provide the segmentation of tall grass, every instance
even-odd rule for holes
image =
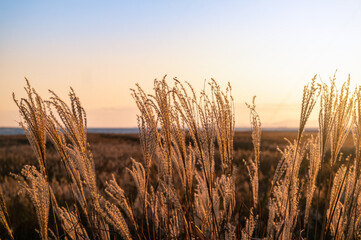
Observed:
[[[169,83],[165,77],[161,80],[155,80],[153,92],[149,94],[138,85],[131,92],[139,111],[138,122],[143,159],[132,159],[132,165],[127,169],[137,189],[137,198],[131,198],[123,189],[127,182],[118,183],[115,176],[110,177],[103,190],[98,187],[93,156],[87,140],[87,122],[86,113],[73,89],[69,93],[70,105],[51,91],[50,99],[44,101],[27,81],[26,92],[28,97],[18,100],[14,99],[20,112],[22,126],[38,160],[38,166],[25,166],[20,174],[12,174],[18,180],[20,189],[28,195],[34,207],[39,225],[39,238],[45,239],[238,239],[361,239],[361,86],[352,91],[349,78],[338,91],[334,76],[329,83],[317,84],[316,75],[304,89],[297,138],[279,151],[282,156],[277,166],[270,187],[264,191],[259,189],[260,168],[262,164],[261,151],[261,120],[256,110],[255,99],[249,104],[253,151],[252,157],[242,161],[249,174],[249,184],[252,195],[249,207],[236,195],[237,174],[238,170],[234,161],[233,143],[235,127],[233,98],[230,83],[224,90],[213,79],[203,91],[197,93],[191,85],[175,79]],[[66,171],[73,202],[61,206],[56,198],[47,171],[46,138],[51,140]],[[318,134],[305,138],[304,133],[308,119],[319,99],[320,106]],[[9,237],[13,238],[5,204],[2,200],[0,207],[1,220]],[[351,131],[354,144],[354,154],[343,156],[343,144]],[[324,168],[328,169],[327,184],[320,182],[318,175]],[[326,204],[319,206],[319,198],[323,198]],[[245,215],[241,208],[248,209]],[[317,203],[313,200],[317,192]],[[266,198],[267,209],[263,206]]]

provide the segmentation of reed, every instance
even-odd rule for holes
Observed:
[[[249,104],[253,151],[252,155],[240,166],[236,164],[234,149],[235,122],[232,89],[229,83],[224,89],[214,79],[199,93],[188,83],[175,79],[168,81],[166,77],[154,81],[153,91],[149,94],[138,85],[130,91],[139,110],[138,121],[142,158],[132,159],[127,171],[137,189],[137,196],[130,197],[124,189],[128,182],[118,183],[114,174],[106,183],[104,189],[99,187],[91,146],[88,142],[86,113],[73,89],[69,93],[70,104],[64,101],[52,91],[50,99],[44,101],[27,81],[26,91],[27,97],[20,100],[13,98],[19,109],[23,127],[38,161],[37,166],[25,166],[20,174],[12,174],[18,180],[20,189],[28,195],[34,207],[39,227],[39,234],[42,239],[205,239],[304,239],[307,233],[307,239],[359,239],[361,230],[361,87],[351,91],[349,77],[338,91],[335,83],[336,75],[327,83],[317,83],[317,75],[303,90],[299,127],[296,139],[292,141],[288,140],[286,146],[278,149],[281,156],[270,185],[265,189],[260,190],[262,158],[261,133],[261,119],[256,110],[255,99]],[[53,182],[49,178],[46,154],[46,139],[52,142],[67,176],[67,181],[73,200],[69,205],[55,198]],[[236,185],[241,184],[236,177],[241,166],[247,168],[251,193],[250,205],[236,193]],[[321,105],[319,116],[319,132],[311,136],[305,136],[304,131],[308,120],[317,102]],[[5,202],[1,197],[0,213],[2,222],[9,238],[13,237]],[[343,155],[343,144],[351,131],[354,144],[354,153],[348,156]],[[319,173],[330,167],[328,188],[319,179]],[[328,203],[320,208],[313,202],[315,191]],[[316,227],[322,224],[319,215],[325,218],[319,237]]]

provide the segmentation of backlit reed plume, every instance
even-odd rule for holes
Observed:
[[[349,133],[350,125],[352,118],[352,109],[354,96],[351,95],[349,88],[350,80],[350,76],[347,81],[343,84],[340,92],[336,91],[335,98],[336,108],[334,114],[334,118],[330,132],[330,141],[331,151],[330,164],[332,168],[331,171],[329,184],[332,185],[332,190],[335,186],[334,180],[339,180],[339,176],[332,178],[336,170],[335,167],[337,159],[341,159],[342,156],[339,157],[340,152],[343,144],[347,137]],[[339,212],[339,201],[343,191],[346,179],[352,169],[352,161],[348,161],[345,171],[341,179],[340,186],[337,186],[336,192],[333,196],[331,191],[330,198],[326,199],[327,203],[327,217],[324,234],[327,234],[328,230],[332,227],[331,225],[334,218],[334,214]],[[348,205],[347,213],[351,210]],[[335,200],[331,198],[335,196]],[[340,232],[337,234],[341,234]]]
[[[257,207],[258,199],[259,177],[260,155],[261,133],[261,125],[260,118],[257,112],[256,111],[255,101],[255,97],[253,97],[252,105],[246,104],[247,106],[250,110],[251,124],[252,130],[252,140],[254,151],[254,159],[250,158],[247,163],[245,160],[243,160],[247,168],[250,177],[252,190],[254,207],[256,208]]]
[[[282,158],[277,167],[274,178],[273,187],[269,201],[269,216],[268,220],[267,233],[270,238],[285,239],[291,239],[293,235],[294,229],[296,227],[297,219],[299,213],[300,187],[299,172],[301,163],[304,157],[305,151],[304,145],[297,147],[298,146],[296,141],[288,143],[290,144],[282,151],[280,150]]]
[[[244,229],[242,229],[242,240],[251,240],[253,235],[254,230],[256,226],[256,223],[254,215],[253,216],[253,212],[251,209],[249,217],[246,221]]]
[[[71,87],[69,95],[70,101],[70,106],[65,102],[56,94],[52,91],[49,91],[52,95],[49,101],[47,101],[49,112],[47,119],[47,131],[49,136],[59,153],[72,183],[73,196],[80,206],[87,222],[82,225],[91,227],[86,230],[88,234],[104,239],[109,239],[109,233],[105,230],[109,227],[105,220],[114,225],[114,219],[106,217],[107,212],[112,206],[105,201],[100,201],[102,197],[99,192],[96,182],[95,166],[92,153],[88,147],[87,136],[87,120],[85,111],[81,104],[79,99]]]
[[[340,220],[341,215],[343,210],[343,205],[338,196],[340,194],[345,190],[343,179],[346,173],[346,168],[345,166],[341,166],[337,172],[335,176],[333,181],[333,185],[331,189],[330,202],[330,207],[327,214],[330,217],[332,213],[332,217],[327,219],[330,225],[331,231],[333,235],[336,235],[336,231],[338,227],[338,223]]]
[[[51,90],[52,96],[48,102],[49,106],[48,129],[49,135],[54,144],[57,148],[65,163],[70,170],[73,170],[72,174],[78,173],[89,188],[91,193],[95,196],[97,191],[96,182],[94,161],[93,161],[91,152],[87,150],[87,138],[86,134],[87,128],[87,123],[85,111],[82,107],[80,102],[73,89],[72,88],[69,94],[71,104],[71,108],[53,92]],[[70,141],[70,147],[64,146],[65,142],[65,138]],[[58,116],[54,114],[52,109],[55,109]],[[63,132],[66,136],[64,139]],[[58,121],[59,118],[61,122]]]
[[[277,184],[276,187],[272,187],[274,190],[274,198],[270,202],[269,208],[271,217],[268,223],[272,225],[268,227],[268,234],[277,238],[287,239],[292,237],[292,232],[295,226],[298,214],[299,190],[299,177],[298,177],[300,165],[304,154],[304,146],[301,146],[301,142],[306,124],[316,103],[321,90],[319,85],[316,82],[316,74],[309,85],[304,87],[301,109],[300,119],[297,137],[294,143],[289,143],[289,145],[282,154],[283,158],[277,168],[274,178],[273,184]],[[279,174],[285,174],[284,179],[280,179],[283,177]],[[277,219],[281,219],[279,224]],[[285,212],[279,213],[280,210]]]
[[[234,117],[234,113],[233,98],[231,94],[232,89],[229,82],[225,92],[221,91],[220,87],[214,79],[210,82],[212,97],[211,105],[212,109],[212,113],[214,116],[216,126],[217,140],[221,157],[222,167],[226,175],[230,175],[233,174],[233,149],[234,127],[235,122]]]
[[[303,90],[303,95],[302,99],[301,110],[299,126],[297,138],[297,144],[299,144],[307,122],[312,111],[317,101],[318,97],[320,94],[321,90],[320,86],[316,83],[316,75],[315,75],[310,84],[306,85]]]
[[[304,220],[306,224],[307,223],[309,217],[311,205],[313,198],[314,192],[316,188],[316,181],[321,165],[321,160],[322,162],[321,156],[320,145],[319,136],[316,137],[316,138],[312,136],[309,140],[308,143],[309,154],[308,161],[309,162],[308,169],[306,197],[305,218]]]
[[[351,94],[349,88],[350,80],[349,76],[348,79],[342,86],[340,93],[337,94],[336,99],[336,109],[334,115],[333,126],[330,132],[331,134],[330,138],[331,156],[331,165],[333,166],[337,159],[341,149],[349,133],[350,127],[351,114],[354,98]]]
[[[58,210],[60,219],[64,230],[69,237],[69,238],[73,240],[80,239],[89,239],[89,238],[85,229],[79,221],[78,217],[77,216],[74,212],[70,211],[69,211],[63,207],[56,209]]]
[[[18,107],[21,118],[20,126],[24,129],[26,135],[36,155],[39,165],[41,174],[42,173],[46,179],[46,151],[45,153],[46,145],[46,112],[45,105],[42,99],[35,90],[35,89],[31,87],[29,82],[26,78],[27,85],[25,89],[28,98],[23,98],[19,101],[15,98],[15,94],[13,92],[13,98],[15,102]]]
[[[129,231],[128,226],[121,212],[117,206],[107,201],[106,200],[104,206],[103,210],[105,214],[104,215],[105,219],[117,230],[118,230],[123,238],[124,239],[132,239],[132,238]]]
[[[352,130],[352,134],[355,147],[355,158],[347,164],[349,165],[352,164],[350,168],[349,172],[345,178],[345,190],[343,202],[344,210],[341,219],[340,230],[338,235],[342,238],[349,239],[353,238],[357,239],[357,229],[360,225],[361,217],[361,209],[360,205],[361,201],[361,190],[360,161],[360,134],[360,118],[361,88],[357,87],[354,92],[355,98],[353,109]]]
[[[242,230],[241,235],[242,240],[248,239],[251,240],[256,226],[256,222],[259,216],[254,214],[254,209],[257,209],[258,199],[259,199],[258,195],[259,183],[259,177],[260,155],[261,133],[261,125],[260,118],[256,110],[255,99],[256,96],[254,96],[252,101],[252,105],[246,103],[246,105],[250,111],[250,119],[252,131],[252,139],[254,154],[254,158],[250,157],[248,161],[242,159],[247,168],[250,179],[250,186],[252,190],[253,202],[253,207],[251,207],[249,211],[249,216],[244,220],[246,221],[245,226]]]
[[[18,180],[21,190],[27,194],[30,198],[32,203],[34,206],[37,218],[40,228],[40,235],[43,240],[48,240],[48,221],[50,201],[49,196],[49,189],[48,184],[46,180],[42,174],[33,166],[25,165],[21,172],[22,176],[18,175],[14,175]]]
[[[319,129],[320,135],[319,139],[320,143],[320,155],[323,160],[325,154],[327,142],[330,136],[331,131],[335,112],[337,105],[337,97],[336,99],[337,90],[335,82],[337,80],[335,74],[332,79],[331,77],[329,85],[323,82],[321,86],[322,88],[320,100],[319,124]]]
[[[356,162],[357,166],[356,169],[358,177],[361,173],[361,86],[359,86],[359,87],[355,89],[355,99],[353,111],[352,127],[352,131],[353,141],[355,146]]]
[[[6,205],[3,193],[0,185],[0,220],[5,229],[8,233],[9,237],[12,239],[14,239],[11,228],[10,229],[9,222],[9,215],[7,211]]]

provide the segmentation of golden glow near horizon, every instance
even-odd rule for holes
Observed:
[[[146,91],[151,92],[154,78],[161,78],[167,73],[169,81],[174,77],[192,83],[195,89],[203,89],[205,80],[215,79],[224,87],[228,81],[232,84],[235,101],[237,126],[249,126],[249,113],[243,102],[251,101],[253,95],[257,95],[257,107],[264,127],[297,127],[303,86],[311,80],[314,74],[319,74],[324,82],[338,69],[337,78],[339,82],[346,80],[349,72],[352,84],[361,84],[361,5],[359,1],[327,1],[319,2],[265,1],[221,2],[211,1],[206,3],[190,1],[174,2],[155,2],[120,3],[113,1],[101,4],[97,2],[70,2],[19,1],[0,4],[0,126],[16,126],[19,119],[16,107],[11,98],[12,91],[19,98],[24,96],[25,75],[44,99],[49,96],[47,89],[52,89],[65,99],[70,85],[75,89],[87,111],[89,127],[135,127],[137,111],[129,90],[138,82]],[[314,127],[317,123],[314,117],[310,123]]]

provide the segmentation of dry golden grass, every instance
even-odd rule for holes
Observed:
[[[250,109],[252,133],[235,133],[233,101],[230,84],[224,90],[213,80],[209,83],[209,87],[198,93],[188,84],[184,84],[175,78],[171,85],[165,79],[155,80],[153,93],[147,94],[139,85],[131,92],[140,111],[138,119],[140,133],[139,138],[132,136],[93,135],[87,134],[86,114],[75,92],[71,88],[69,105],[53,92],[50,100],[44,101],[28,83],[26,88],[27,98],[16,102],[22,118],[21,125],[24,129],[32,151],[37,159],[34,166],[24,166],[20,175],[12,174],[19,182],[19,188],[26,192],[38,218],[39,238],[98,239],[277,239],[360,239],[361,225],[361,178],[360,173],[361,153],[361,88],[350,89],[348,79],[339,91],[331,78],[330,84],[317,84],[316,77],[304,88],[298,133],[270,133],[261,131],[261,119],[256,111],[255,101],[247,105]],[[6,198],[19,199],[14,193],[13,180],[5,171],[20,172],[19,165],[8,161],[9,155],[18,156],[17,152],[11,152],[4,142],[0,147],[0,151],[4,151],[6,164],[2,173]],[[320,97],[319,131],[314,133],[305,132],[307,121],[317,102]],[[10,219],[6,213],[6,204],[1,204],[2,224],[9,238],[13,237],[10,225],[12,204],[10,204]],[[18,161],[26,165],[29,161],[22,156]],[[13,137],[15,141],[23,142],[20,137]],[[29,212],[28,205],[23,202],[24,209]],[[21,238],[15,230],[15,238]]]

